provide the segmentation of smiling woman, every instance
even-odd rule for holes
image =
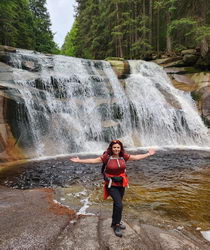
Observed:
[[[133,161],[143,159],[147,157],[156,153],[155,150],[151,149],[145,154],[141,154],[131,155],[126,153],[123,146],[122,142],[118,140],[111,141],[107,150],[102,156],[95,158],[89,159],[71,158],[70,160],[74,162],[81,163],[87,163],[91,164],[98,163],[102,163],[102,161],[105,166],[104,171],[104,181],[105,179],[104,188],[104,196],[105,200],[110,194],[113,200],[113,207],[112,222],[111,226],[114,230],[116,236],[122,237],[121,229],[125,229],[125,225],[121,223],[122,216],[122,212],[123,208],[122,201],[124,195],[125,189],[128,185],[128,180],[126,172],[126,161]]]
[[[60,1],[54,0],[47,0],[47,7],[50,14],[50,15],[52,26],[53,33],[55,34],[54,37],[55,42],[61,47],[64,41],[64,39],[67,33],[71,28],[73,24],[74,20],[74,6],[76,6],[76,4],[75,0],[70,0],[72,1],[66,0],[58,0]]]

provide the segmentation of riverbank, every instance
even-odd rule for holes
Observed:
[[[185,249],[193,249],[197,250],[204,249],[210,249],[210,244],[202,238],[198,231],[197,236],[179,228],[173,228],[164,224],[155,226],[143,223],[133,217],[125,216],[125,223],[127,227],[122,238],[116,237],[110,227],[111,220],[110,217],[110,210],[103,209],[99,209],[97,215],[77,216],[75,212],[65,207],[59,205],[53,201],[54,198],[52,189],[15,190],[10,188],[1,187],[0,188],[1,205],[0,214],[1,221],[0,234],[0,248],[13,250],[24,249],[42,250],[43,249],[73,249],[142,249],[146,250]]]
[[[144,160],[127,163],[127,172],[129,176],[130,188],[125,191],[123,220],[127,227],[122,238],[116,237],[111,227],[112,202],[110,198],[104,202],[103,197],[103,188],[99,166],[95,165],[74,164],[66,158],[54,159],[49,159],[45,161],[29,162],[22,166],[18,166],[13,176],[6,173],[0,175],[1,179],[0,194],[0,249],[16,250],[41,249],[59,250],[88,249],[104,250],[109,249],[117,250],[126,249],[163,250],[170,249],[189,249],[202,250],[210,249],[210,244],[202,235],[203,230],[208,237],[210,227],[209,222],[209,191],[210,183],[209,178],[210,174],[209,151],[183,150],[169,150],[165,151],[158,151],[156,155]]]

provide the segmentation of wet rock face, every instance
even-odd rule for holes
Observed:
[[[108,60],[112,66],[114,70],[118,77],[118,79],[124,79],[130,74],[130,70],[129,63],[127,61],[121,60]]]
[[[10,46],[6,46],[0,45],[0,51],[6,52],[10,52],[15,53],[16,52],[16,48]]]
[[[0,155],[2,162],[16,161],[17,160],[23,159],[26,157],[23,152],[19,147],[17,143],[20,136],[19,132],[17,128],[17,123],[12,125],[10,119],[13,114],[14,115],[19,108],[23,102],[23,100],[20,95],[16,88],[14,88],[14,82],[13,67],[11,67],[9,62],[10,54],[16,53],[16,49],[11,47],[5,46],[0,46],[0,105],[0,119],[1,123],[0,128],[0,144],[1,150]],[[15,128],[15,134],[13,128]]]
[[[167,101],[168,104],[174,107],[178,110],[180,109],[181,111],[181,106],[179,102],[174,98],[174,96],[169,93],[162,88],[161,89],[161,85],[157,83],[156,85],[159,90],[163,95]]]
[[[189,76],[177,74],[170,74],[171,78],[172,78],[172,82],[174,86],[175,87],[181,90],[186,91],[194,91],[196,89],[196,85],[195,81],[190,78]]]
[[[39,65],[36,65],[35,62],[31,61],[23,61],[22,64],[22,68],[26,70],[34,72],[38,72],[40,69]]]
[[[163,229],[159,228],[160,227],[144,224],[142,224],[138,221],[133,221],[129,219],[125,222],[126,228],[123,232],[123,237],[119,238],[114,235],[113,231],[110,227],[111,219],[102,218],[105,216],[102,211],[99,217],[94,216],[90,216],[82,218],[77,221],[73,227],[69,225],[61,236],[59,241],[57,242],[56,247],[58,249],[73,249],[75,245],[80,249],[102,249],[119,250],[123,249],[136,250],[136,249],[143,250],[160,250],[169,249],[173,250],[182,249],[189,249],[200,250],[200,244],[207,247],[209,245],[195,236],[191,238],[187,235],[183,236],[179,231]]]
[[[200,112],[204,121],[209,128],[210,126],[210,74],[208,73],[204,73],[198,74],[199,73],[192,75],[192,79],[196,82],[197,87],[195,91],[194,89],[193,95],[194,93],[197,98],[196,102],[197,101]]]
[[[18,249],[32,249],[37,250],[52,249],[51,246],[52,242],[56,241],[58,236],[66,226],[74,217],[74,212],[69,209],[59,206],[53,202],[53,190],[48,189],[25,191],[11,189],[7,189],[1,186],[0,189],[1,202],[0,217],[1,226],[0,231],[0,249],[9,249],[13,250]]]
[[[205,93],[202,97],[201,108],[203,117],[205,118],[205,121],[210,128],[210,87],[208,87],[208,88],[205,92]]]
[[[120,250],[124,249],[135,250],[163,250],[167,249],[174,250],[190,249],[194,250],[209,249],[209,244],[201,236],[198,231],[195,235],[184,229],[174,227],[167,222],[167,224],[144,223],[144,218],[138,220],[128,214],[123,221],[127,228],[123,232],[123,238],[116,237],[111,226],[111,214],[112,206],[110,203],[108,209],[101,209],[98,207],[96,215],[87,216],[77,216],[70,208],[64,207],[54,202],[53,191],[49,189],[42,189],[22,191],[23,190],[11,190],[0,186],[1,203],[0,218],[1,223],[0,232],[0,248],[13,250],[20,249],[26,249],[43,250],[47,249],[56,250],[70,250],[79,249],[84,250],[88,249],[95,250]],[[153,214],[152,219],[156,220],[155,214]]]
[[[16,144],[17,140],[12,132],[10,124],[8,122],[7,115],[5,114],[9,114],[14,113],[9,109],[8,105],[11,100],[9,96],[7,95],[6,90],[7,92],[7,87],[0,86],[0,90],[0,154],[1,162],[14,161],[25,158],[24,157],[24,155],[21,149]],[[2,73],[0,71],[0,78],[2,77]],[[11,76],[7,75],[7,79]],[[1,83],[1,78],[0,81]]]
[[[198,72],[198,69],[191,67],[195,65],[198,60],[198,55],[196,50],[185,50],[181,52],[182,59],[175,57],[173,59],[169,58],[162,59],[158,59],[154,61],[164,67],[165,70],[171,79],[174,87],[187,92],[191,92],[193,97],[197,104],[198,109],[200,112],[203,119],[207,126],[209,126],[209,118],[210,108],[208,94],[209,93],[208,89],[210,85],[210,74],[206,72]]]

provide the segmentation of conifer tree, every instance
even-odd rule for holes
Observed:
[[[35,50],[42,52],[54,53],[58,53],[57,47],[53,39],[53,35],[50,29],[51,24],[49,15],[45,6],[46,4],[46,0],[1,0],[0,5],[0,44],[12,46],[20,48],[30,49]]]
[[[16,4],[16,17],[14,21],[14,26],[17,31],[17,39],[16,44],[15,46],[19,48],[31,49],[35,49],[35,39],[33,28],[32,30],[33,25],[33,21],[32,14],[29,8],[29,1],[27,0],[13,0]]]
[[[50,18],[49,14],[46,7],[46,0],[30,0],[30,8],[32,12],[33,18],[33,27],[35,43],[35,50],[42,52],[53,53],[56,49],[56,45],[54,41],[53,40],[53,34],[50,28],[51,25]]]
[[[207,54],[209,50],[210,30],[209,26],[210,24],[210,1],[206,0],[194,0],[190,1],[186,0],[105,0],[101,1],[97,0],[77,0],[77,5],[76,14],[77,30],[74,34],[73,45],[75,49],[74,56],[87,58],[98,59],[109,57],[123,57],[126,59],[133,58],[148,58],[154,53],[179,51],[182,49],[200,46],[202,55]],[[68,35],[71,37],[71,31]]]
[[[15,20],[17,16],[16,9],[17,5],[14,1],[10,0],[1,0],[0,5],[0,43],[4,45],[16,46],[17,39],[17,35],[18,31],[17,30],[14,26],[14,20]]]
[[[71,30],[67,34],[65,38],[64,44],[63,45],[61,49],[61,54],[71,56],[75,56],[77,48],[76,47],[76,41],[75,43],[76,36],[78,31],[77,24],[76,20],[75,20]]]

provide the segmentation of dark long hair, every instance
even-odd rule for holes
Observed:
[[[107,151],[107,154],[111,156],[112,154],[113,156],[112,147],[114,144],[119,144],[121,146],[121,150],[119,154],[120,157],[124,157],[125,152],[124,147],[121,141],[117,140],[112,140],[114,141],[111,141],[108,147],[106,153]]]

